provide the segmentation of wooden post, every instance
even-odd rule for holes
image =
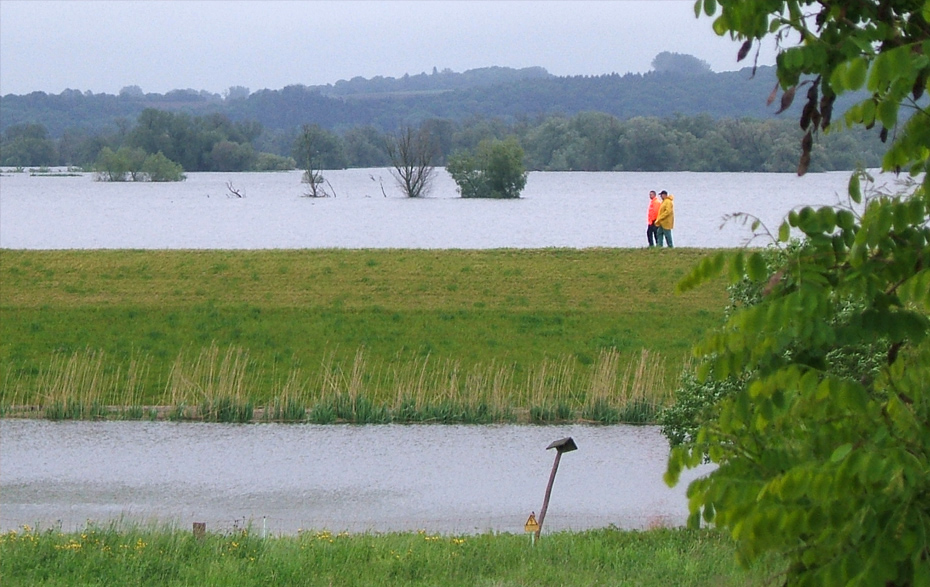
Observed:
[[[559,464],[562,453],[577,450],[577,445],[570,436],[553,442],[546,449],[555,448],[557,452],[546,489],[544,500],[538,521],[538,527],[535,532],[535,537],[539,538],[546,514],[554,480]]]
[[[536,538],[538,539],[540,535],[547,511],[552,488],[562,453],[561,452],[557,452],[547,486],[542,507],[538,521],[539,526],[535,533]]]
[[[202,522],[193,522],[193,534],[195,538],[199,540],[203,540],[205,536],[206,528],[206,523]]]

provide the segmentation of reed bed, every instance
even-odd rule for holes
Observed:
[[[306,376],[298,366],[279,376],[270,398],[262,401],[258,393],[255,374],[260,367],[240,345],[222,348],[214,342],[196,352],[190,349],[177,355],[157,405],[142,406],[140,398],[148,397],[143,383],[148,365],[144,357],[135,357],[124,370],[101,351],[85,350],[66,355],[57,352],[36,380],[37,389],[26,389],[22,382],[6,382],[6,389],[15,390],[1,406],[7,416],[35,415],[52,419],[141,418],[227,422],[260,421],[330,423],[469,423],[526,422],[539,424],[570,422],[647,424],[654,422],[658,410],[670,401],[671,393],[662,356],[645,348],[637,354],[625,355],[615,349],[604,349],[591,364],[583,365],[574,357],[545,358],[522,373],[518,365],[493,362],[465,367],[459,361],[426,356],[390,362],[368,360],[364,348],[358,348],[352,361],[338,361],[332,352],[324,356],[314,376]],[[24,405],[21,397],[41,397],[39,405]]]
[[[114,363],[103,351],[86,349],[69,354],[55,352],[35,380],[35,389],[29,389],[21,379],[11,381],[10,372],[4,376],[4,387],[7,391],[0,407],[0,413],[7,416],[32,414],[52,420],[117,418],[124,419],[142,419],[146,412],[141,400],[144,396],[144,383],[149,366],[146,357],[132,356],[127,367]],[[26,398],[38,399],[38,403],[31,403]]]
[[[178,419],[192,418],[216,422],[247,422],[253,419],[253,404],[249,394],[250,385],[248,353],[243,348],[230,346],[224,352],[214,343],[201,351],[192,365],[186,361],[183,353],[179,354],[170,372],[165,396],[169,398],[172,416]]]

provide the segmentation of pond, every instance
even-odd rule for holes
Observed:
[[[543,531],[578,530],[602,527],[643,528],[684,524],[687,514],[684,483],[669,489],[662,480],[669,445],[657,427],[610,426],[308,425],[261,424],[247,425],[158,422],[99,422],[2,419],[0,423],[2,475],[0,482],[0,532],[23,526],[80,530],[90,521],[100,524],[115,520],[176,525],[189,530],[193,522],[205,522],[210,530],[224,531],[251,524],[253,530],[283,535],[311,529],[358,532],[416,531],[461,534],[491,531],[519,533],[531,512],[539,513],[556,452],[545,448],[554,440],[572,436],[579,449],[562,455]],[[709,470],[702,468],[689,472],[688,480]]]
[[[181,183],[111,183],[95,181],[93,175],[57,176],[5,172],[0,179],[0,247],[22,249],[120,248],[155,249],[370,248],[456,248],[639,247],[645,245],[645,221],[649,190],[666,190],[675,195],[676,223],[674,234],[676,246],[711,248],[741,246],[751,234],[748,225],[732,221],[720,229],[725,216],[740,212],[752,213],[775,233],[783,217],[795,206],[834,204],[847,189],[849,171],[813,174],[723,173],[531,172],[521,198],[514,200],[478,200],[458,198],[455,185],[445,170],[438,170],[430,197],[413,200],[401,196],[388,168],[329,171],[323,173],[334,198],[307,198],[300,171],[259,173],[192,173]]]

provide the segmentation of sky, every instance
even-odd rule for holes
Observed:
[[[245,86],[251,90],[280,89],[290,84],[323,85],[355,77],[399,77],[448,68],[456,72],[491,66],[519,68],[539,66],[558,76],[645,73],[658,53],[665,51],[692,55],[707,62],[714,71],[731,71],[751,64],[751,58],[737,64],[738,42],[713,34],[710,17],[695,18],[692,0],[537,1],[523,0],[446,1],[442,0],[310,1],[130,0],[88,1],[0,0],[0,95],[40,91],[56,94],[66,89],[116,94],[125,86],[139,86],[144,92],[164,93],[174,89],[204,90],[221,94],[232,86]],[[774,48],[764,48],[759,64],[774,64]]]

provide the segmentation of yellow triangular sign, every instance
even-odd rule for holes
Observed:
[[[530,533],[530,532],[534,533],[538,531],[540,527],[535,517],[535,512],[532,512],[527,520],[525,524],[525,532]]]

